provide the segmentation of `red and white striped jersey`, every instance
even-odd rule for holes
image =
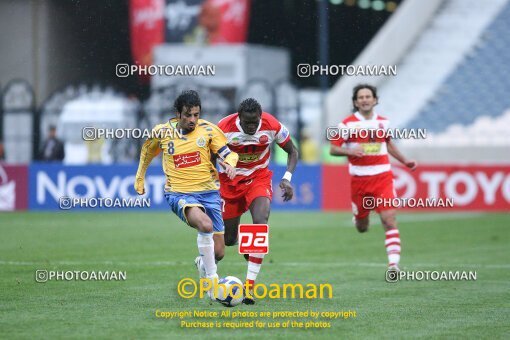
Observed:
[[[349,173],[354,176],[368,176],[380,174],[391,170],[390,162],[387,149],[387,141],[389,138],[386,133],[389,126],[389,120],[379,115],[374,112],[372,119],[366,120],[358,111],[342,121],[338,126],[340,133],[340,139],[331,142],[332,145],[342,146],[344,143],[346,148],[351,148],[360,145],[364,151],[364,156],[358,158],[349,156]],[[349,131],[349,133],[342,133],[342,131]],[[375,130],[382,133],[374,133]]]
[[[243,132],[240,124],[240,120],[237,113],[232,114],[224,118],[218,123],[218,127],[224,132],[227,138],[227,144],[230,150],[237,153],[240,157],[236,168],[237,176],[231,181],[235,183],[241,180],[245,180],[256,175],[256,172],[267,168],[270,160],[270,147],[274,141],[282,148],[290,139],[290,134],[287,128],[274,117],[270,113],[262,112],[261,118],[258,129],[254,135],[250,135]],[[220,180],[228,180],[227,176],[220,171]]]

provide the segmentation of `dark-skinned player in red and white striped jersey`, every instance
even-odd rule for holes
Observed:
[[[226,135],[228,148],[239,154],[239,160],[236,166],[236,177],[230,180],[225,173],[220,173],[220,194],[224,202],[223,217],[225,225],[225,245],[230,246],[237,244],[238,228],[242,214],[250,210],[253,224],[267,224],[270,213],[270,204],[272,197],[272,172],[268,168],[270,157],[270,148],[274,142],[288,154],[287,167],[286,172],[279,184],[282,191],[283,201],[290,201],[293,196],[293,188],[291,184],[291,178],[298,161],[298,152],[291,139],[290,134],[286,127],[270,114],[262,111],[260,104],[254,98],[248,98],[241,103],[237,112],[226,117],[219,122],[218,126]],[[248,265],[246,283],[248,292],[252,289],[262,264],[264,254],[250,254],[248,258]],[[243,302],[247,304],[254,304],[253,297],[248,293]]]

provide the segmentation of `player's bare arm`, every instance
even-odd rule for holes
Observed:
[[[211,162],[214,164],[216,164],[216,162],[224,169],[229,179],[233,179],[236,175],[236,169],[231,166],[230,167],[227,163],[226,165],[219,156],[219,155],[212,153],[211,156]],[[232,170],[233,168],[233,172]]]
[[[234,179],[236,175],[236,168],[232,166],[227,163],[223,162],[224,161],[220,158],[218,158],[218,163],[225,171],[225,172],[230,180]]]
[[[345,147],[335,145],[331,145],[330,150],[330,155],[337,156],[349,156],[358,158],[364,156],[364,152],[363,148],[359,145],[357,145],[354,147],[349,149]]]
[[[413,171],[417,168],[418,163],[414,160],[410,160],[405,157],[398,149],[394,143],[390,140],[389,141],[388,139],[387,144],[388,153],[396,159],[401,163]]]
[[[212,125],[212,127],[216,133],[210,144],[211,158],[212,160],[217,159],[218,163],[224,170],[229,179],[233,179],[237,174],[236,170],[236,166],[239,159],[239,155],[235,152],[231,151],[227,143],[226,137],[223,132],[218,126]]]
[[[296,167],[299,155],[297,149],[293,143],[291,139],[281,148],[288,154],[287,163],[287,167],[286,172],[284,176],[280,182],[279,186],[282,190],[282,196],[285,202],[291,200],[293,196],[293,188],[290,182],[290,178]]]

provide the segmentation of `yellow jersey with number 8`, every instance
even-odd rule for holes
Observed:
[[[156,125],[152,132],[152,138],[148,139],[142,147],[137,177],[144,175],[152,159],[161,152],[163,169],[166,177],[165,191],[185,193],[219,190],[218,174],[214,165],[211,160],[211,155],[216,154],[228,164],[235,167],[239,155],[230,151],[227,145],[227,140],[223,132],[215,125],[200,118],[194,130],[184,135],[176,126],[178,119],[171,119],[167,123]]]

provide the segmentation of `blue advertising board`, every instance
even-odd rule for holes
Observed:
[[[163,190],[165,179],[161,166],[154,165],[148,168],[145,182],[146,192],[145,196],[138,196],[133,187],[137,164],[111,165],[66,166],[58,164],[34,163],[29,166],[29,210],[60,210],[61,198],[79,199],[86,198],[105,198],[138,201],[145,199],[150,199],[150,209],[137,207],[129,208],[142,210],[159,209],[169,209],[163,195]],[[87,209],[75,205],[72,209]]]
[[[137,164],[129,164],[73,166],[69,166],[58,164],[34,163],[29,166],[29,210],[50,210],[69,209],[67,200],[80,200],[93,198],[102,199],[109,198],[110,202],[96,202],[96,206],[86,208],[81,204],[74,205],[71,209],[90,210],[106,205],[110,208],[119,208],[114,202],[125,201],[142,203],[149,201],[151,206],[133,204],[128,208],[141,211],[162,210],[170,210],[163,195],[164,191],[165,177],[159,164],[155,164],[149,167],[146,176],[145,184],[146,192],[145,196],[140,196],[135,192],[133,187]],[[283,202],[278,184],[285,171],[285,166],[270,166],[274,173],[273,185],[274,193],[274,198],[272,206],[274,210],[319,210],[321,206],[321,166],[298,166],[292,180],[295,191],[295,198],[289,202]]]
[[[288,202],[283,202],[282,191],[279,187],[280,181],[286,170],[286,166],[281,166],[271,165],[270,168],[273,172],[273,195],[272,210],[321,210],[322,196],[321,192],[322,184],[322,173],[320,165],[302,165],[298,164],[291,181],[294,189],[294,196],[292,200]]]

